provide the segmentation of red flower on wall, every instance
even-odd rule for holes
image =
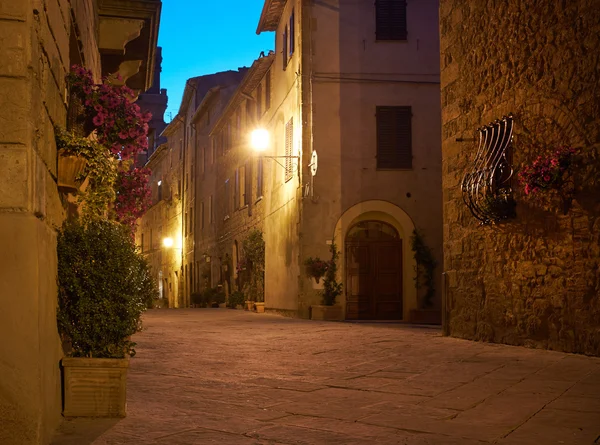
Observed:
[[[572,163],[572,158],[576,151],[573,147],[563,147],[554,151],[551,155],[539,156],[529,165],[524,166],[519,174],[519,179],[522,185],[524,185],[524,190],[526,195],[535,195],[547,189],[560,189],[564,183],[565,177]]]
[[[84,67],[74,65],[67,77],[68,84],[73,91],[82,97],[86,113],[90,115],[97,134],[98,142],[109,148],[114,155],[123,160],[127,160],[147,149],[148,141],[147,137],[148,131],[148,123],[152,117],[151,113],[142,113],[139,106],[131,101],[135,96],[132,90],[124,85],[113,85],[106,79],[99,85],[94,83],[92,73]]]

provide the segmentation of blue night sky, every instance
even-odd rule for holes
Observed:
[[[259,56],[260,52],[274,49],[274,34],[270,32],[256,36],[256,29],[264,0],[242,0],[220,1],[198,0],[163,0],[163,4],[159,34],[159,44],[163,49],[163,59],[161,81],[161,88],[166,88],[169,102],[164,121],[168,122],[177,114],[186,80],[191,77],[248,66]]]

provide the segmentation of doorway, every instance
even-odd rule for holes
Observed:
[[[403,318],[402,276],[402,241],[396,229],[389,224],[379,221],[362,221],[351,227],[346,237],[346,320],[399,320]]]

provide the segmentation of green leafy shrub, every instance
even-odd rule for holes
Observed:
[[[334,305],[338,296],[342,294],[342,284],[337,281],[337,261],[339,257],[339,252],[334,242],[330,245],[331,259],[328,263],[328,266],[325,275],[323,286],[323,305],[330,306]]]
[[[229,295],[229,306],[233,308],[234,308],[238,305],[244,305],[245,299],[245,298],[244,294],[240,291],[235,291]]]
[[[426,292],[423,301],[423,307],[430,307],[432,304],[432,300],[435,294],[435,270],[437,266],[437,262],[430,247],[425,242],[423,234],[418,230],[415,229],[411,238],[411,249],[413,250],[416,263],[415,278],[414,277],[418,289],[426,288]]]
[[[225,303],[226,297],[225,292],[221,289],[213,289],[212,300],[210,300],[214,303],[219,304]]]
[[[243,241],[242,246],[245,257],[245,262],[250,269],[250,280],[246,287],[246,290],[249,300],[259,302],[264,302],[264,282],[265,260],[265,243],[263,237],[263,233],[257,229],[253,229]]]
[[[150,274],[147,262],[138,252],[127,227],[108,220],[96,220],[85,225],[77,221],[65,222],[58,234],[58,283],[59,287],[57,316],[59,332],[70,341],[72,346],[72,357],[119,358],[135,354],[134,345],[128,338],[139,330],[141,315],[154,298],[158,298],[158,289]]]

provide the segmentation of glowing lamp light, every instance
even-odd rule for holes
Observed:
[[[168,237],[163,239],[163,246],[167,248],[173,247],[173,245],[174,243],[172,238]]]
[[[269,144],[269,134],[267,130],[263,129],[255,129],[251,134],[251,147],[256,151],[260,152],[264,151],[268,148]]]
[[[162,184],[162,180],[159,180],[157,183],[158,186],[161,186]]]

